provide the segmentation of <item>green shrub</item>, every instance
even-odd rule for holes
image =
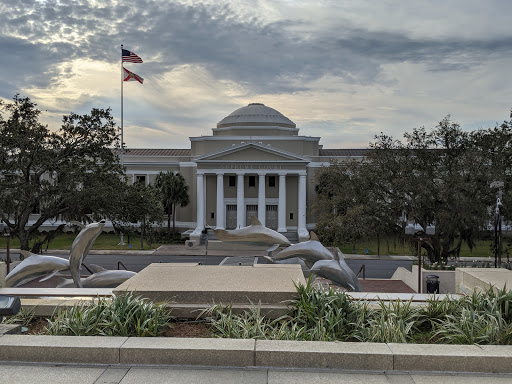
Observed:
[[[376,307],[364,302],[360,302],[353,300],[343,292],[327,291],[313,287],[309,279],[306,285],[297,285],[298,298],[288,302],[289,310],[286,315],[278,319],[270,320],[261,315],[259,307],[255,306],[250,310],[238,315],[233,313],[231,307],[214,306],[206,311],[214,334],[220,337],[292,340],[329,341],[348,341],[408,343],[413,342],[439,342],[451,344],[512,344],[512,293],[505,288],[497,291],[493,289],[460,298],[430,299],[424,307],[414,307],[411,300],[406,302],[398,300],[390,302],[379,301]]]
[[[493,313],[488,312],[480,313],[476,310],[463,308],[459,316],[448,315],[445,320],[441,320],[437,326],[434,335],[440,342],[450,344],[489,344],[493,345],[508,344],[512,341],[512,324],[506,322],[499,312]]]
[[[412,300],[405,302],[399,300],[393,301],[387,304],[381,300],[379,302],[379,309],[372,310],[363,321],[358,321],[354,325],[354,336],[357,340],[365,342],[383,342],[406,343],[412,341],[414,332],[417,331],[419,320],[419,310],[411,306]]]
[[[170,326],[171,314],[164,304],[156,304],[132,293],[108,298],[98,298],[91,303],[81,303],[61,312],[52,319],[48,319],[48,325],[45,329],[46,334],[57,335],[91,336],[95,335],[104,336],[135,336],[139,337],[154,336],[159,336],[165,328]]]

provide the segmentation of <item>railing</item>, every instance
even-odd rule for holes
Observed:
[[[117,265],[118,271],[120,268],[120,266],[123,266],[124,269],[127,270],[126,266],[120,261],[118,261]]]
[[[359,276],[362,271],[363,275],[363,279],[365,279],[365,264],[362,264],[356,276],[359,277]]]

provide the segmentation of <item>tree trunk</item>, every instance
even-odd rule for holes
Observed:
[[[19,230],[17,238],[18,236],[20,243],[20,249],[23,250],[29,250],[29,238],[27,233],[24,229],[24,231],[20,231]]]
[[[377,234],[377,252],[379,258],[380,256],[380,236],[378,232]]]
[[[167,235],[170,236],[170,228],[171,214],[168,213],[168,222],[167,231]]]

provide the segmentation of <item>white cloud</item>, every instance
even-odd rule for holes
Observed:
[[[93,107],[112,107],[114,116],[120,118],[120,43],[144,58],[144,64],[126,65],[129,69],[145,78],[145,84],[125,83],[125,124],[128,146],[188,147],[188,137],[209,134],[217,122],[234,110],[251,102],[262,102],[286,115],[296,123],[304,135],[321,136],[325,147],[364,147],[380,130],[398,137],[405,131],[421,125],[432,126],[448,113],[468,129],[488,126],[507,118],[510,105],[508,77],[511,64],[512,33],[508,19],[512,9],[512,3],[506,1],[446,0],[403,2],[393,1],[281,0],[165,1],[133,0],[129,1],[82,0],[70,2],[9,2],[0,4],[0,48],[4,54],[3,72],[0,76],[0,97],[9,98],[17,91],[30,96],[47,112],[45,120],[59,126],[62,113],[87,113]]]

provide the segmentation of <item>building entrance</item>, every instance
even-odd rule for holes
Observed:
[[[266,219],[265,226],[270,229],[277,230],[278,226],[278,206],[276,205],[266,205]]]
[[[237,205],[228,205],[230,204],[226,205],[226,229],[236,229],[237,221]]]
[[[258,217],[258,205],[247,205],[246,208],[246,225],[250,225],[252,224],[251,217],[256,216],[254,217]]]

